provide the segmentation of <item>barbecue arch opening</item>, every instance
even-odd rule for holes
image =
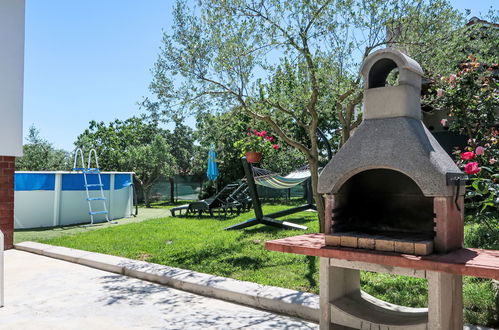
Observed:
[[[390,80],[393,80],[388,78],[396,73],[398,77],[398,68],[397,64],[392,60],[387,58],[383,58],[374,63],[369,72],[368,84],[368,88],[374,88],[385,87],[388,83],[391,85],[398,85],[398,79],[395,83]]]
[[[335,195],[335,205],[332,228],[333,233],[350,232],[372,235],[381,235],[396,238],[408,237],[422,239],[433,239],[435,234],[434,227],[433,198],[424,196],[417,184],[408,176],[398,171],[387,169],[371,169],[356,174],[346,181]]]

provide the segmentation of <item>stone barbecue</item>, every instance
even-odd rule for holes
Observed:
[[[326,244],[330,245],[422,255],[447,252],[463,247],[463,203],[465,176],[424,125],[421,119],[421,107],[420,102],[422,69],[416,61],[394,49],[386,48],[371,54],[365,61],[361,69],[364,81],[363,121],[354,133],[325,167],[320,176],[318,189],[325,197],[326,207],[325,222]],[[398,70],[398,85],[387,86],[387,77],[394,70]]]

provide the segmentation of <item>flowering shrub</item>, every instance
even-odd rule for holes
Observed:
[[[271,152],[276,150],[280,147],[275,143],[276,139],[273,135],[268,135],[268,132],[264,130],[260,131],[256,130],[252,130],[246,134],[246,137],[242,139],[235,142],[234,147],[241,150],[241,156],[243,156],[246,152],[251,151],[258,152],[263,154]]]
[[[472,152],[464,152],[463,154],[462,152],[461,158],[464,160],[472,160],[470,159],[474,158],[474,153]]]
[[[499,175],[497,158],[499,158],[499,143],[498,139],[499,135],[496,129],[492,128],[492,132],[489,140],[482,146],[480,145],[474,148],[470,145],[476,144],[476,140],[472,139],[468,140],[469,145],[466,147],[464,152],[457,149],[453,152],[456,156],[456,162],[470,177],[470,185],[468,186],[466,200],[468,208],[474,209],[480,212],[498,210],[499,202]]]
[[[466,62],[461,64],[458,72],[447,77],[434,77],[433,94],[423,100],[437,111],[446,111],[448,118],[442,120],[441,124],[453,131],[469,137],[468,144],[463,150],[455,149],[456,162],[459,167],[470,176],[470,183],[467,188],[466,207],[479,212],[499,212],[499,202],[499,137],[497,123],[497,114],[499,110],[499,64],[488,65],[477,62],[475,57],[469,56]]]

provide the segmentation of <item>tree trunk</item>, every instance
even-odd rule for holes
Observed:
[[[143,192],[144,201],[147,208],[150,208],[150,194],[151,186],[145,187],[144,185],[142,190]]]
[[[342,147],[346,142],[349,138],[351,133],[350,125],[347,125],[343,127],[341,133],[341,138],[340,147]]]
[[[311,179],[312,193],[316,204],[319,220],[319,229],[320,233],[324,233],[325,223],[324,218],[325,220],[324,211],[325,207],[323,198],[318,192],[318,177],[319,179],[318,170],[318,161],[317,157],[309,157],[308,161],[309,163],[309,167],[311,175]]]
[[[174,181],[174,177],[169,177],[170,193],[170,203],[172,203],[172,205],[175,201],[174,195],[175,193]]]

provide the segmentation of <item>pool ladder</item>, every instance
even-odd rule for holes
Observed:
[[[82,149],[78,148],[75,152],[74,162],[72,171],[79,171],[83,173],[84,181],[84,185],[86,192],[86,198],[88,205],[91,221],[90,225],[94,225],[94,215],[104,214],[107,222],[110,222],[106,203],[106,199],[104,195],[103,185],[102,181],[101,174],[99,167],[97,154],[95,149],[91,149],[89,155],[88,160],[86,168],[84,162],[84,157]],[[88,183],[88,179],[87,175],[97,175],[98,183]],[[100,194],[96,196],[91,196],[90,190],[94,187],[99,187]],[[102,210],[94,211],[93,203],[102,203]],[[81,161],[81,167],[77,167],[77,162],[80,155]],[[92,163],[92,154],[94,157],[95,167],[91,167]]]

